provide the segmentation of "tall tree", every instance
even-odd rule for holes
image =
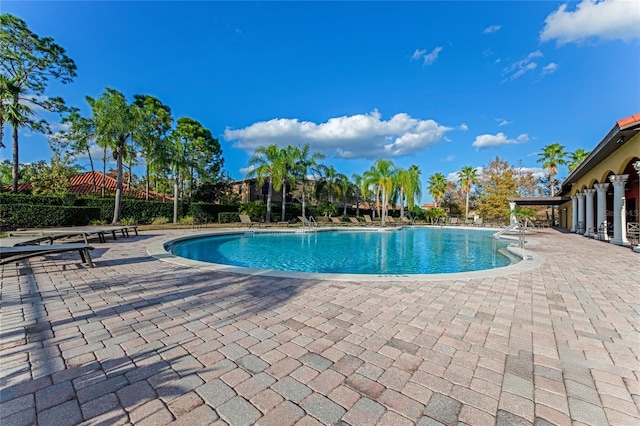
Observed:
[[[436,209],[439,205],[439,203],[446,191],[447,186],[447,182],[446,178],[443,174],[438,172],[430,176],[428,182],[428,190],[429,194],[433,197],[435,204]]]
[[[547,171],[549,176],[551,193],[551,197],[555,197],[555,177],[558,171],[558,166],[567,164],[566,158],[567,154],[564,146],[557,143],[553,143],[543,147],[542,153],[539,153],[538,163],[542,163],[542,165]],[[553,205],[551,206],[552,226],[555,226],[555,210]]]
[[[76,64],[65,54],[65,50],[50,37],[40,37],[29,29],[24,20],[9,14],[0,14],[0,73],[6,81],[10,81],[12,86],[11,96],[12,114],[9,123],[13,126],[13,172],[12,191],[16,193],[19,175],[19,158],[18,127],[26,127],[38,131],[48,131],[45,121],[38,122],[33,118],[34,110],[30,108],[20,108],[20,103],[29,102],[50,112],[60,112],[64,110],[64,103],[61,98],[49,98],[44,95],[49,79],[53,78],[64,84],[71,82],[76,75]]]
[[[108,87],[99,98],[90,101],[96,129],[96,138],[102,145],[111,147],[117,166],[116,189],[114,211],[112,223],[117,223],[120,219],[123,184],[123,163],[127,154],[127,144],[139,122],[136,110],[129,104],[123,94]]]
[[[351,191],[350,190],[352,185],[348,177],[344,174],[340,173],[337,177],[337,181],[343,201],[343,216],[347,216],[347,209],[348,199]]]
[[[325,155],[317,152],[311,153],[309,144],[308,143],[303,146],[295,149],[294,153],[295,161],[294,174],[296,178],[302,182],[302,211],[301,209],[302,216],[306,216],[306,188],[308,181],[308,175],[313,174],[316,178],[319,177],[321,166],[319,160],[325,159]]]
[[[471,190],[473,185],[477,183],[478,178],[477,169],[471,166],[464,166],[458,174],[458,182],[462,190],[465,194],[466,201],[465,204],[465,223],[469,222],[468,221],[469,211],[469,199]]]
[[[197,121],[186,117],[177,119],[177,125],[170,135],[171,147],[169,161],[174,177],[174,224],[178,219],[178,207],[179,191],[185,175],[190,178],[190,192],[193,192],[193,182],[196,174],[200,175],[210,170],[217,172],[222,163],[220,146],[217,139],[213,138],[211,132],[205,128]]]
[[[557,174],[559,165],[565,165],[567,154],[564,146],[557,143],[553,143],[543,147],[542,153],[539,153],[538,163],[542,163],[542,165],[547,171],[550,179],[551,197],[555,196],[555,177]]]
[[[266,180],[268,183],[267,207],[266,218],[266,222],[270,222],[271,218],[271,205],[274,186],[278,185],[280,178],[280,174],[278,169],[280,166],[280,150],[276,144],[268,146],[259,146],[255,151],[253,155],[249,160],[248,165],[253,168],[247,175],[248,178],[256,178],[259,186],[263,185]]]
[[[96,134],[95,123],[89,118],[81,116],[78,109],[72,108],[69,114],[63,118],[62,122],[68,125],[68,130],[62,132],[58,135],[53,135],[52,138],[55,139],[59,138],[68,141],[71,145],[72,150],[77,153],[86,153],[88,157],[92,174],[93,193],[97,192],[97,184],[93,159],[91,153],[91,142],[95,140]]]
[[[378,159],[371,168],[374,170],[373,176],[377,179],[377,184],[380,189],[382,206],[381,209],[381,224],[384,226],[387,220],[389,199],[394,188],[394,183],[393,179],[395,172],[395,166],[391,160]]]
[[[503,221],[508,221],[510,212],[508,198],[518,196],[518,183],[516,170],[506,161],[497,157],[484,168],[479,177],[476,189],[478,195],[477,202],[477,210],[482,217],[491,219],[498,218]]]
[[[132,139],[137,143],[145,160],[145,170],[146,182],[145,187],[146,199],[149,200],[150,184],[151,180],[150,175],[154,163],[162,161],[167,144],[167,140],[173,120],[169,106],[165,105],[158,99],[149,95],[134,95],[134,106],[139,112],[140,122],[140,126],[136,128]]]
[[[415,204],[415,199],[421,196],[420,170],[417,165],[412,165],[406,170],[401,168],[397,169],[396,176],[396,185],[399,191],[401,212],[399,216],[404,217],[404,208],[406,203],[410,212]]]
[[[570,153],[569,157],[569,162],[568,166],[570,173],[574,170],[590,155],[591,151],[587,151],[582,148],[577,148],[574,152]]]

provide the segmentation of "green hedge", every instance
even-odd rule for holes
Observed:
[[[46,205],[16,204],[3,204],[0,205],[0,222],[2,228],[13,229],[20,227],[49,227],[72,226],[86,225],[95,220],[99,219],[100,212],[98,208],[85,207]]]
[[[154,218],[159,217],[173,218],[173,203],[132,199],[123,199],[121,203],[121,210],[120,217],[124,219],[132,219],[141,224],[146,224],[151,223]],[[83,198],[77,200],[75,204],[80,204],[99,209],[100,213],[100,219],[108,223],[113,219],[114,205],[114,198]],[[180,203],[178,210],[179,217],[185,216],[186,210],[186,204]]]
[[[218,215],[218,222],[221,223],[235,223],[240,222],[239,213],[237,212],[220,212]]]
[[[197,202],[199,203],[191,203],[188,207],[188,212],[187,214],[199,220],[205,220],[208,222],[219,222],[220,214],[223,213],[234,213],[236,218],[238,213],[238,205],[225,205]],[[227,221],[222,223],[228,223]]]
[[[23,194],[15,194],[7,192],[0,192],[0,205],[13,204],[27,204],[50,205],[64,205],[63,198],[59,197],[39,195]]]

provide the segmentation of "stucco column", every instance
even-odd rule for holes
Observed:
[[[598,233],[594,226],[594,215],[593,211],[594,195],[596,191],[595,189],[585,189],[586,199],[586,208],[585,212],[586,220],[586,229],[585,236],[591,237]]]
[[[573,195],[575,196],[571,196],[572,204],[572,219],[571,232],[575,232],[577,231],[578,211],[578,203],[577,199],[578,199],[577,195]]]
[[[639,176],[640,176],[640,161],[638,161],[633,164],[634,168]],[[639,196],[637,200],[636,201],[636,209],[640,209],[640,178],[639,181],[639,193],[638,191]],[[640,237],[638,240],[638,244],[633,249],[634,252],[636,252],[640,253]]]
[[[597,231],[602,225],[606,220],[606,194],[610,184],[608,183],[602,183],[600,184],[595,184],[594,186],[597,192],[597,208],[596,231],[596,236],[595,238],[599,239],[608,240],[607,225],[605,225],[602,237]]]
[[[578,223],[580,222],[584,223],[585,221],[585,194],[583,191],[582,193],[578,193],[576,194],[578,198]],[[584,234],[585,233],[585,229],[579,229],[576,225],[576,232],[580,234]]]
[[[624,187],[629,175],[622,175],[610,176],[610,180],[614,188],[614,194],[613,198],[614,204],[613,216],[614,224],[614,236],[611,242],[617,245],[623,245],[628,243],[626,236],[626,217],[625,194]]]
[[[513,224],[517,222],[516,216],[515,213],[516,203],[514,202],[509,202],[510,210],[510,224]]]

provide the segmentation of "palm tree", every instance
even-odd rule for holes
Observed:
[[[302,148],[297,148],[294,152],[295,161],[294,174],[295,177],[302,182],[302,211],[301,209],[302,216],[306,216],[306,186],[308,182],[307,174],[311,173],[317,177],[320,173],[321,166],[317,161],[326,158],[323,154],[317,152],[312,154],[310,152],[310,146],[307,142]]]
[[[248,163],[250,167],[255,167],[247,175],[248,178],[256,177],[259,186],[263,185],[266,179],[268,181],[267,209],[266,218],[266,222],[271,222],[271,205],[273,189],[278,190],[284,185],[288,175],[286,160],[286,150],[279,149],[277,145],[274,144],[267,147],[260,146],[255,150],[254,155],[250,158]],[[283,205],[285,202],[285,194],[283,189]],[[284,216],[284,207],[282,213]]]
[[[420,171],[418,165],[413,165],[408,169],[397,169],[396,176],[396,184],[399,191],[401,211],[400,216],[403,217],[404,213],[405,201],[410,212],[415,204],[415,199],[421,197]]]
[[[356,205],[356,216],[360,215],[359,209],[360,195],[365,196],[362,192],[363,184],[363,178],[361,175],[357,174],[353,174],[352,177],[352,181],[355,188],[354,189],[354,193]]]
[[[570,153],[570,158],[568,167],[570,172],[574,170],[590,155],[591,151],[586,151],[582,148],[578,148],[572,153]]]
[[[464,166],[458,174],[458,182],[462,190],[465,194],[466,198],[465,213],[465,223],[469,222],[468,221],[469,211],[469,198],[471,189],[473,185],[477,183],[478,177],[477,170],[471,166]]]
[[[136,112],[131,108],[123,94],[113,89],[107,88],[105,92],[96,100],[91,103],[93,118],[95,124],[97,140],[106,146],[110,146],[117,162],[117,177],[114,212],[112,223],[116,223],[119,221],[121,205],[122,195],[123,162],[127,153],[127,143],[138,123]]]
[[[340,173],[337,177],[337,183],[339,188],[340,194],[343,200],[343,215],[346,216],[347,214],[347,202],[350,191],[351,183],[348,177],[344,174]]]
[[[73,109],[69,115],[62,120],[63,123],[67,123],[69,127],[68,131],[62,133],[62,137],[71,142],[72,149],[78,153],[83,152],[87,154],[89,161],[92,174],[93,192],[97,192],[97,185],[93,160],[91,153],[91,142],[96,138],[96,130],[94,121],[89,118],[82,117],[77,109]]]
[[[438,172],[430,176],[428,182],[428,190],[430,194],[434,199],[435,207],[438,208],[439,202],[444,195],[446,191],[447,182],[446,178],[443,174]]]
[[[362,193],[365,198],[369,192],[372,195],[375,206],[372,210],[374,219],[376,216],[376,212],[378,212],[378,217],[381,217],[380,210],[380,202],[379,198],[380,192],[380,187],[379,183],[380,177],[377,171],[373,165],[372,165],[370,169],[364,172],[363,177],[363,183],[361,189]]]
[[[392,193],[394,186],[393,176],[395,175],[395,168],[393,162],[389,160],[378,159],[372,167],[373,172],[372,175],[377,181],[376,183],[381,193],[382,208],[381,209],[381,223],[384,227],[386,223],[386,219],[388,215],[387,209],[390,197]]]
[[[550,180],[551,197],[555,196],[555,177],[558,171],[558,165],[566,165],[566,158],[567,154],[564,146],[557,143],[553,143],[544,147],[541,153],[539,153],[538,163],[542,163],[542,166],[547,169]]]
[[[542,148],[544,150],[539,154],[538,163],[542,163],[543,167],[547,169],[549,175],[551,194],[553,198],[555,195],[555,177],[558,171],[558,165],[562,165],[566,164],[566,159],[567,154],[564,146],[557,143],[553,143]],[[553,204],[551,207],[552,219],[552,226],[555,226],[555,212]]]

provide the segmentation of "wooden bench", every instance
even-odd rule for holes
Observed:
[[[0,265],[26,259],[37,256],[72,251],[78,251],[81,257],[83,263],[87,263],[90,267],[94,267],[89,251],[93,249],[93,247],[87,244],[79,243],[71,243],[69,244],[62,244],[40,245],[24,246],[4,247],[0,248]]]

